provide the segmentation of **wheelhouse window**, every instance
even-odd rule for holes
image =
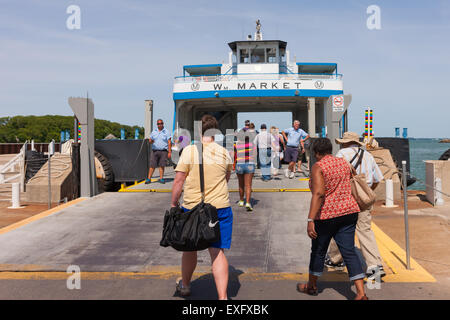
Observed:
[[[240,59],[240,63],[249,63],[249,50],[247,49],[240,49],[240,55],[239,53]]]
[[[285,49],[278,46],[278,43],[260,43],[257,41],[252,41],[253,43],[238,45],[235,54],[236,52],[237,63],[242,64],[256,64],[271,63],[269,64],[279,63],[285,59]]]
[[[266,62],[265,57],[265,53],[263,48],[254,48],[256,49],[251,49],[251,63],[264,63]]]
[[[286,63],[286,57],[285,53],[286,53],[284,49],[281,49],[280,52],[280,62],[282,63]]]
[[[276,48],[267,48],[266,50],[267,62],[270,63],[277,63],[276,58]]]

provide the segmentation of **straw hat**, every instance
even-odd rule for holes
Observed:
[[[360,143],[358,134],[354,132],[345,132],[343,135],[342,139],[338,139],[338,138],[335,139],[336,143],[341,144],[347,143],[354,142],[362,146],[365,144],[361,142]]]

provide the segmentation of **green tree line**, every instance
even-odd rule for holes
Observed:
[[[74,116],[44,115],[46,116],[24,116],[4,117],[0,118],[0,143],[9,143],[24,142],[27,140],[33,140],[36,142],[48,142],[54,139],[56,143],[60,141],[61,131],[69,130],[70,138],[73,139],[74,133]],[[95,139],[104,139],[108,134],[112,134],[120,139],[122,127],[125,131],[125,139],[134,139],[135,135],[135,129],[139,128],[139,139],[143,139],[144,135],[144,128],[137,126],[129,126],[114,122],[99,119],[95,119]]]

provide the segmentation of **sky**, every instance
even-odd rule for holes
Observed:
[[[338,64],[338,72],[343,74],[344,92],[353,96],[349,111],[349,130],[361,133],[364,129],[364,109],[369,105],[374,111],[374,136],[393,136],[395,127],[407,127],[410,137],[450,137],[450,0],[420,1],[335,1],[289,0],[227,1],[81,0],[0,0],[0,116],[60,114],[73,115],[66,99],[71,96],[85,97],[88,91],[95,104],[95,117],[130,125],[144,125],[144,99],[154,99],[154,119],[163,118],[167,127],[172,128],[173,114],[172,90],[174,77],[182,75],[182,65],[222,63],[228,59],[228,42],[245,39],[246,35],[255,33],[255,20],[260,19],[264,38],[287,41],[290,54],[299,62],[334,62]],[[289,114],[274,114],[251,115],[257,127],[261,122],[285,128],[289,126],[291,119]],[[372,31],[367,28],[367,7],[374,4],[380,7],[381,29]],[[70,15],[66,11],[70,5],[78,5],[81,11],[80,30],[68,30],[66,22]],[[248,115],[242,115],[237,119],[242,123]]]

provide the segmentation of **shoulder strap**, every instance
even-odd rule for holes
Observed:
[[[358,155],[360,151],[360,148],[358,148],[358,150],[355,154],[353,158],[350,160],[350,164],[352,164],[354,160],[355,160]]]
[[[364,149],[361,149],[360,147],[361,153],[359,157],[358,161],[356,165],[355,170],[358,168],[362,161],[364,153]]]
[[[204,202],[205,197],[204,192],[205,194],[204,187],[204,177],[203,158],[203,145],[201,142],[197,145],[197,149],[199,153],[199,163],[200,181],[200,186],[202,197],[202,202]]]

